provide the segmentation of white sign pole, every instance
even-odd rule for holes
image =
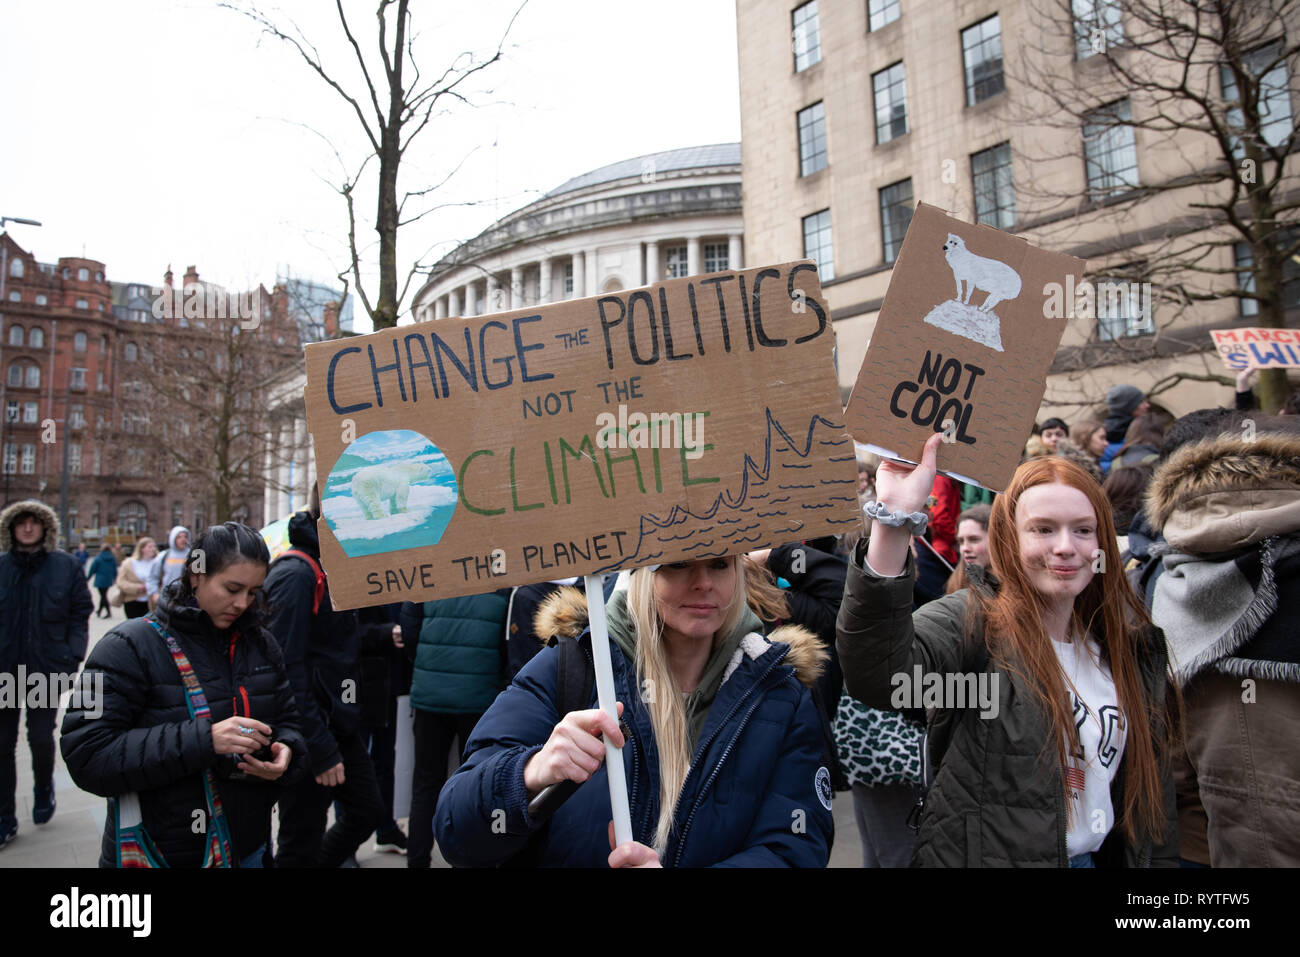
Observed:
[[[599,707],[618,723],[618,718],[613,680],[602,580],[599,575],[585,575],[584,579],[587,601],[597,694]],[[627,790],[621,750],[605,737],[606,762],[616,844],[621,845],[634,840],[631,826]]]

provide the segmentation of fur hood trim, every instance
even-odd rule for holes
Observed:
[[[1146,515],[1154,528],[1162,530],[1176,512],[1190,512],[1202,506],[1208,497],[1218,493],[1300,493],[1300,435],[1267,431],[1249,439],[1235,433],[1212,437],[1181,447],[1156,471],[1146,494]]]
[[[12,525],[19,514],[30,513],[35,514],[45,527],[45,534],[41,544],[42,549],[47,553],[56,550],[60,534],[60,525],[57,515],[53,509],[41,502],[34,500],[23,500],[10,505],[0,512],[0,553],[7,552],[13,547]]]
[[[724,680],[739,666],[742,653],[753,659],[759,657],[775,642],[785,643],[789,648],[783,663],[792,667],[801,683],[810,687],[822,673],[829,659],[829,652],[812,632],[798,624],[784,624],[765,637],[754,632],[745,637],[728,667]],[[561,637],[577,638],[587,628],[588,618],[585,593],[576,587],[566,586],[554,592],[543,601],[534,617],[534,630],[539,641],[548,645],[551,639]]]

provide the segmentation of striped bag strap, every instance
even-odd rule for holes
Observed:
[[[225,868],[234,866],[232,845],[228,827],[213,771],[205,768],[204,788],[209,810],[208,846],[203,866]],[[175,638],[157,622],[151,613],[145,619],[164,639],[180,674],[186,692],[188,709],[192,718],[211,720],[211,712],[194,670]]]

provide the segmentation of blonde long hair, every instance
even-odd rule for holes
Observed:
[[[662,853],[670,836],[676,804],[690,767],[691,760],[685,711],[680,690],[671,672],[663,639],[664,623],[654,593],[654,576],[658,573],[638,569],[630,576],[627,594],[627,607],[637,634],[635,660],[638,685],[649,712],[657,749],[660,785],[660,812],[654,840],[655,848]],[[736,628],[747,608],[745,574],[745,567],[738,556],[729,556],[735,570],[736,587],[724,619],[713,638],[714,649]]]

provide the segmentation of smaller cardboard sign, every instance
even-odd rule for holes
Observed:
[[[1210,331],[1218,353],[1229,370],[1236,372],[1246,369],[1278,367],[1285,368],[1300,368],[1300,330],[1285,328],[1250,327]]]
[[[1069,255],[1041,250],[1019,238],[985,225],[970,225],[922,202],[913,215],[845,415],[846,423],[854,438],[886,456],[915,463],[927,438],[936,431],[946,435],[938,455],[939,469],[955,478],[995,490],[1004,490],[1016,469],[1045,392],[1046,378],[1072,310],[1075,290],[1081,288],[1085,262]]]

